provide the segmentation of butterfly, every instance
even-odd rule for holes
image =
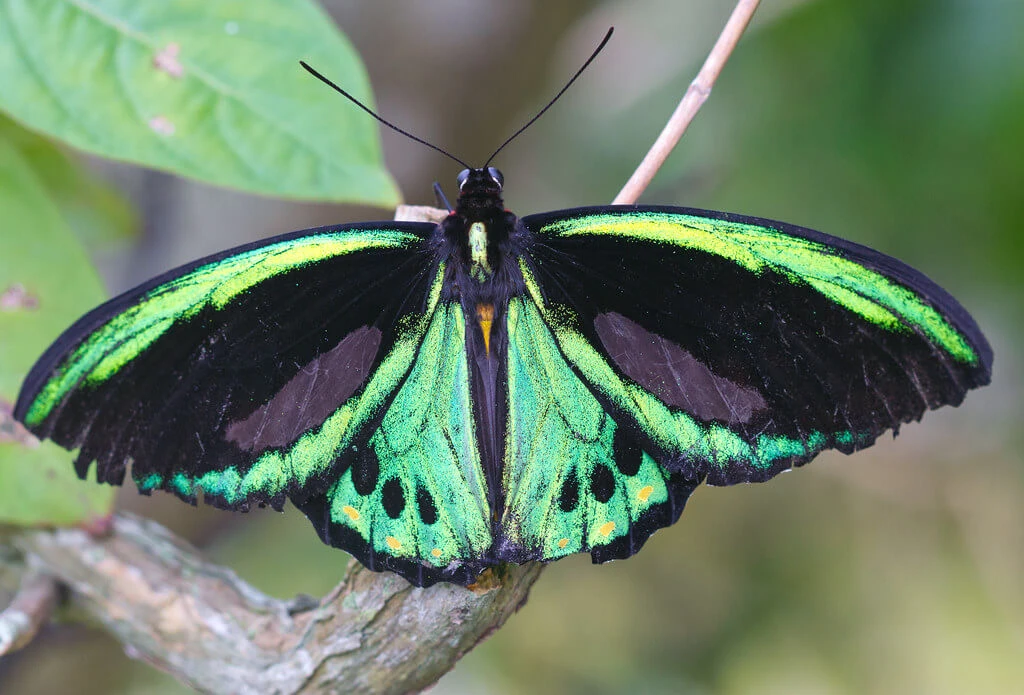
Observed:
[[[469,585],[484,568],[505,562],[547,561],[586,551],[598,562],[634,555],[655,530],[675,523],[697,485],[764,481],[833,447],[850,454],[934,407],[961,402],[967,390],[989,383],[993,352],[971,316],[941,288],[907,265],[871,249],[814,231],[764,219],[676,207],[610,206],[572,209],[518,218],[503,207],[501,172],[489,166],[462,171],[456,207],[441,223],[373,222],[306,230],[242,246],[170,271],[88,312],[50,347],[26,377],[14,414],[36,435],[77,451],[74,467],[82,478],[94,463],[98,481],[120,485],[128,469],[142,494],[160,490],[234,511],[267,505],[279,511],[287,499],[308,516],[324,542],[346,550],[372,570],[392,570],[419,587],[443,581]]]

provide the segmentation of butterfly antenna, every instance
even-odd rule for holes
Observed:
[[[386,120],[361,102],[351,94],[317,71],[304,61],[299,60],[300,65],[312,75],[345,97],[385,126],[399,133],[444,155],[468,169],[473,168],[460,159],[443,149],[414,135]]]
[[[484,165],[485,169],[495,157],[512,141],[528,128],[544,114],[569,88],[604,48],[610,39],[614,31],[614,27],[610,27],[600,43],[590,56],[569,80],[559,92],[532,118],[524,125],[516,131],[500,145],[488,159]]]

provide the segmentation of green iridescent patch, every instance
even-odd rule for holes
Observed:
[[[955,358],[965,364],[976,364],[980,358],[963,335],[917,294],[877,272],[840,255],[836,250],[820,243],[757,225],[683,214],[649,211],[633,211],[579,216],[563,219],[543,227],[542,232],[555,235],[611,235],[623,238],[635,238],[667,245],[699,250],[726,258],[757,274],[768,268],[780,272],[795,283],[806,283],[835,303],[890,331],[906,330],[911,327],[923,332]]]
[[[417,558],[441,568],[456,560],[482,554],[491,544],[486,488],[473,423],[465,345],[465,320],[458,304],[440,304],[420,346],[415,364],[384,415],[379,428],[370,440],[379,471],[373,488],[361,494],[349,468],[328,493],[332,522],[354,529],[377,552],[400,557]]]
[[[541,549],[544,557],[555,558],[607,544],[629,532],[630,527],[649,507],[667,500],[666,472],[645,453],[636,473],[624,475],[613,453],[616,425],[584,383],[572,371],[534,302],[524,298],[513,298],[508,307],[508,368],[509,412],[504,480],[506,503],[502,526],[509,540],[524,547]]]

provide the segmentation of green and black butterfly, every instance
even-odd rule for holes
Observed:
[[[307,230],[242,246],[171,271],[90,311],[62,335],[30,370],[14,413],[37,436],[78,451],[74,467],[82,478],[95,461],[98,481],[121,484],[128,468],[141,493],[162,490],[234,511],[291,501],[309,517],[324,542],[348,551],[372,570],[392,570],[420,587],[440,581],[469,584],[489,565],[545,561],[584,551],[598,563],[635,554],[654,531],[674,523],[697,485],[763,481],[832,447],[850,454],[936,406],[961,403],[967,390],[989,383],[993,353],[974,321],[952,297],[915,270],[873,250],[813,231],[769,220],[674,207],[610,206],[574,209],[518,218],[503,208],[501,172],[487,165],[460,173],[457,205],[441,223],[375,222]]]
[[[765,480],[832,447],[851,453],[930,408],[961,402],[967,390],[989,382],[992,353],[977,325],[953,298],[914,269],[870,249],[813,231],[767,220],[672,207],[599,206],[517,218],[501,204],[502,174],[490,167],[462,171],[457,207],[441,224],[381,222],[305,230],[234,249],[171,271],[98,307],[78,321],[42,356],[25,381],[14,415],[39,436],[78,451],[76,469],[83,478],[94,461],[99,481],[120,485],[128,467],[140,491],[167,490],[192,503],[199,493],[218,508],[281,507],[288,498],[310,518],[324,542],[348,550],[370,569],[395,571],[418,586],[444,581],[468,584],[485,568],[502,562],[545,561],[588,551],[596,562],[631,556],[656,529],[675,523],[695,486]]]

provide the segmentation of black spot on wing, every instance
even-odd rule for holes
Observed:
[[[309,518],[323,542],[351,553],[366,567],[374,572],[389,571],[397,573],[416,586],[427,587],[440,581],[458,584],[465,586],[473,582],[482,570],[491,563],[479,558],[472,558],[439,568],[412,559],[400,558],[377,552],[351,527],[333,522],[331,514],[331,504],[327,494],[319,494],[297,502],[296,506]]]
[[[641,465],[643,452],[637,440],[629,434],[627,430],[618,426],[615,431],[613,443],[613,454],[615,465],[623,475],[631,477],[638,473]]]
[[[561,487],[559,498],[559,508],[564,512],[572,512],[577,508],[579,501],[579,486],[574,470],[570,470],[567,474]]]
[[[396,519],[400,516],[404,509],[406,504],[405,493],[400,481],[396,478],[390,478],[384,483],[382,491],[382,504],[387,515],[392,519]]]
[[[418,486],[416,499],[420,518],[423,523],[429,525],[433,525],[438,520],[438,514],[436,506],[430,493],[422,486]]]
[[[380,471],[379,459],[373,445],[368,445],[365,449],[352,464],[351,473],[354,487],[357,493],[363,496],[369,495],[376,489]]]
[[[598,502],[605,503],[609,501],[615,492],[615,479],[613,474],[609,468],[603,464],[596,464],[591,474],[590,489],[592,494]]]

